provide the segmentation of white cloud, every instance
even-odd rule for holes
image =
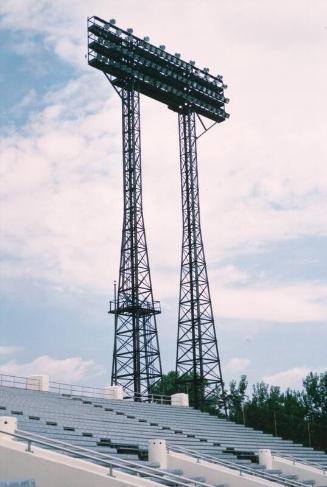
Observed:
[[[327,367],[323,368],[310,368],[302,366],[300,367],[296,367],[280,372],[273,374],[269,376],[265,376],[261,379],[266,383],[283,388],[290,388],[299,389],[303,388],[302,381],[310,372],[315,372],[320,373],[327,370]]]
[[[35,102],[37,101],[37,94],[35,89],[30,89],[27,94],[23,96],[19,103],[17,103],[14,107],[14,111],[16,112],[20,112],[29,107]]]
[[[250,364],[251,360],[244,358],[240,358],[234,357],[229,360],[223,369],[230,373],[237,372],[242,372],[242,373],[247,369]]]
[[[250,286],[241,288],[231,288],[229,287],[215,288],[214,299],[217,315],[221,317],[267,322],[291,322],[322,321],[327,320],[327,286],[319,284],[295,284],[286,286],[284,285],[268,285],[263,282],[261,286],[254,287]]]
[[[12,346],[0,346],[0,356],[4,355],[8,355],[13,354],[17,352],[22,350],[22,347]]]
[[[255,2],[258,11],[254,21],[251,9],[244,9],[239,2],[213,7],[213,15],[203,23],[207,30],[203,42],[191,35],[195,16],[199,26],[205,14],[199,11],[198,2],[188,2],[188,16],[181,26],[176,9],[184,10],[184,2],[174,5],[175,16],[159,18],[151,6],[144,3],[142,13],[127,0],[122,12],[120,2],[112,2],[109,13],[107,1],[101,0],[86,3],[81,0],[68,1],[26,0],[23,11],[19,0],[2,1],[2,26],[27,33],[30,40],[34,32],[44,34],[50,59],[54,52],[63,59],[85,70],[77,70],[78,76],[60,89],[51,89],[40,102],[43,108],[30,114],[30,120],[26,128],[2,140],[2,198],[1,209],[2,253],[9,257],[2,263],[2,275],[9,279],[29,278],[45,280],[62,287],[107,293],[118,271],[122,209],[121,180],[120,102],[100,72],[87,67],[84,60],[86,15],[95,13],[105,18],[117,16],[119,24],[137,26],[137,34],[150,34],[154,28],[159,41],[170,40],[171,45],[211,65],[219,57],[220,67],[231,84],[231,119],[199,140],[199,161],[202,220],[214,308],[218,316],[246,320],[288,322],[326,319],[326,287],[315,283],[308,284],[268,283],[261,279],[253,286],[246,271],[233,265],[211,270],[225,256],[258,248],[268,242],[326,233],[327,193],[325,118],[325,102],[326,68],[319,58],[324,51],[318,31],[320,3],[308,26],[305,2],[297,2],[296,13],[293,2],[285,2],[282,16],[269,1],[263,9]],[[181,236],[177,125],[176,115],[157,103],[142,98],[142,135],[145,220],[155,296],[165,300],[177,295]],[[305,97],[299,79],[315,79],[315,90]],[[30,92],[22,103],[32,100],[34,94]],[[270,41],[276,38],[280,41],[278,45]],[[298,44],[293,42],[295,30]]]
[[[93,112],[88,116],[88,106],[92,104],[93,92],[85,97],[80,95],[87,80],[83,79],[73,82],[57,93],[47,94],[47,104],[42,112],[33,115],[27,130],[32,136],[16,135],[4,139],[2,144],[1,173],[2,177],[1,230],[5,237],[2,241],[2,253],[8,256],[17,256],[21,261],[21,266],[11,265],[10,260],[2,262],[2,275],[18,277],[17,272],[22,276],[44,279],[67,286],[92,287],[96,281],[96,290],[108,288],[108,277],[102,263],[112,261],[112,248],[109,244],[111,232],[120,233],[120,215],[117,209],[121,207],[118,173],[120,166],[117,162],[117,144],[115,136],[103,136],[105,122],[102,114],[107,116],[112,105],[111,100],[100,108],[95,101],[95,109],[99,108],[96,120]],[[55,97],[58,104],[52,104]],[[108,184],[109,174],[112,184]]]
[[[43,100],[44,109],[33,114],[25,130],[4,139],[2,146],[2,192],[4,196],[1,206],[2,254],[13,257],[2,262],[2,275],[9,279],[23,277],[46,280],[70,289],[91,289],[96,292],[106,292],[115,278],[118,266],[121,223],[121,169],[119,111],[118,97],[111,96],[105,104],[97,93],[109,88],[101,78],[88,74],[70,82],[60,90],[49,92]],[[265,201],[265,197],[251,197],[253,181],[261,185],[256,164],[245,175],[241,164],[235,173],[235,164],[232,175],[224,163],[220,168],[220,174],[210,170],[211,181],[204,181],[203,201],[206,208],[213,208],[204,215],[205,244],[211,261],[240,250],[245,251],[266,242],[304,234],[319,234],[325,226],[324,201],[313,198],[307,207],[299,206],[283,211],[275,211]],[[144,207],[155,294],[163,300],[176,295],[178,280],[180,236],[179,219],[170,217],[175,213],[179,198],[179,184],[173,140],[157,153],[160,137],[152,131],[151,119],[159,111],[155,104],[144,100],[146,113],[144,133],[152,136],[144,136]],[[248,282],[250,277],[246,271],[232,264],[209,270],[215,311],[219,317],[238,318],[247,320],[284,322],[319,321],[327,318],[326,286],[315,284],[266,283],[260,278],[255,287]],[[172,136],[173,114],[162,111],[161,124],[167,128],[167,138]],[[284,189],[284,195],[311,191],[316,183],[313,179],[310,185],[304,188]],[[218,190],[218,198],[212,195],[217,178],[228,182]],[[89,91],[84,88],[92,82],[99,89]],[[176,175],[167,181],[166,172]],[[321,185],[323,180],[317,173],[316,180]],[[212,159],[212,152],[207,152],[208,159]],[[171,192],[167,199],[167,184]]]
[[[10,361],[0,365],[0,373],[11,375],[24,377],[29,375],[38,374],[44,374],[49,375],[50,380],[66,383],[76,383],[81,381],[84,382],[103,373],[104,372],[103,368],[98,365],[92,360],[84,360],[80,357],[72,357],[64,359],[56,359],[46,355],[38,357],[32,361],[27,363],[19,363],[16,361]]]
[[[217,267],[214,271],[210,271],[210,278],[215,280],[220,286],[224,286],[229,287],[229,286],[246,284],[250,277],[250,275],[243,269],[238,268],[234,265],[228,265],[226,266],[221,266]]]

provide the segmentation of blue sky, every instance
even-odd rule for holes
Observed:
[[[2,70],[0,84],[3,96],[1,108],[1,254],[0,371],[20,375],[48,372],[56,380],[104,386],[110,374],[114,322],[106,313],[113,282],[117,277],[122,218],[120,116],[119,99],[99,72],[85,65],[87,14],[116,19],[124,27],[133,27],[137,36],[149,35],[154,43],[164,43],[170,50],[224,75],[229,88],[231,118],[199,140],[199,166],[203,231],[223,372],[227,381],[246,373],[251,383],[263,379],[276,385],[297,387],[308,370],[326,371],[327,313],[327,186],[326,101],[327,70],[325,60],[327,30],[324,21],[327,11],[326,2],[285,1],[281,10],[274,2],[254,0],[229,2],[206,0],[200,10],[197,1],[158,2],[155,10],[152,2],[91,1],[5,0],[0,8]],[[145,219],[155,298],[161,300],[163,313],[157,320],[164,370],[174,368],[177,317],[177,304],[181,233],[177,125],[176,115],[155,102],[142,98],[142,139]]]

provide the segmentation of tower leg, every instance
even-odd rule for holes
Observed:
[[[114,349],[111,384],[121,384],[126,391],[137,395],[148,393],[151,386],[161,378],[162,372],[156,321],[156,314],[160,313],[160,304],[153,301],[153,296],[143,216],[142,197],[141,152],[140,135],[140,109],[139,92],[133,89],[133,84],[119,90],[122,102],[123,162],[123,176],[124,210],[119,278],[117,298],[110,303],[110,311],[115,317],[115,330]]]
[[[201,231],[200,218],[199,192],[197,158],[196,129],[195,113],[189,111],[178,114],[179,128],[180,158],[182,202],[183,230],[179,304],[177,353],[176,364],[176,370],[180,384],[184,384],[190,388],[194,406],[198,408],[211,401],[226,412],[225,396],[215,328]]]

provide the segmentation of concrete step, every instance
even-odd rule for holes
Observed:
[[[204,482],[204,483],[206,482],[206,478],[202,476],[189,476],[191,477],[187,477],[192,481],[199,482]]]
[[[246,465],[250,467],[252,464],[251,460],[243,460],[239,458],[235,458],[235,460],[233,460],[233,463],[241,464],[242,465]]]
[[[149,476],[151,477],[146,477],[146,479],[160,484],[166,485],[172,487],[176,485],[176,481],[169,480],[164,478],[159,478],[153,477]]]
[[[163,473],[168,473],[176,475],[183,475],[183,470],[179,468],[166,468],[164,469],[158,469],[158,472]]]

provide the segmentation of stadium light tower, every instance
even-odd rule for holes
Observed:
[[[225,86],[221,76],[212,76],[206,68],[202,70],[196,67],[193,61],[184,62],[178,53],[174,55],[167,53],[164,46],[157,47],[149,43],[149,38],[141,39],[133,35],[132,29],[123,30],[117,27],[114,20],[108,22],[97,17],[88,18],[88,64],[103,72],[122,99],[123,113],[124,203],[124,219],[118,294],[109,311],[115,315],[115,337],[112,382],[134,387],[136,393],[149,388],[161,375],[161,368],[155,316],[161,309],[153,300],[142,212],[142,200],[139,113],[139,93],[143,94],[163,103],[178,114],[183,223],[183,231],[176,370],[181,383],[192,383],[195,407],[200,407],[205,399],[219,395],[224,402],[224,389],[217,344],[200,223],[198,175],[196,141],[201,135],[214,125],[229,117],[224,105],[229,101],[224,95]],[[200,121],[204,131],[198,136],[196,132],[196,116]],[[207,128],[200,117],[209,118],[213,123]]]

